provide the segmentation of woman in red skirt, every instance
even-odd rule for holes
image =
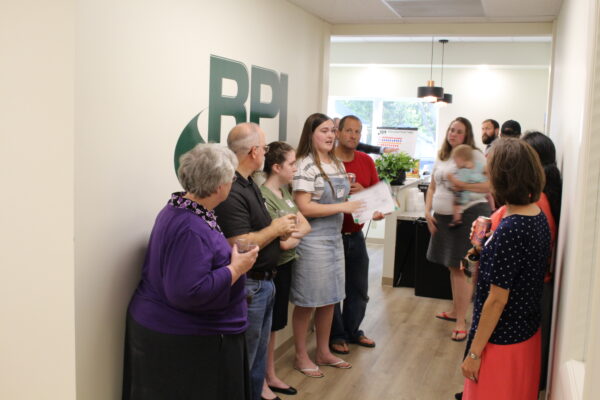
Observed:
[[[540,331],[541,309],[540,303],[547,263],[550,252],[550,231],[546,218],[536,203],[544,186],[544,173],[537,153],[525,142],[514,139],[504,139],[495,144],[487,163],[493,193],[499,201],[506,204],[506,214],[493,234],[482,249],[480,268],[474,304],[473,321],[469,336],[467,356],[462,364],[462,371],[465,378],[463,400],[537,399],[540,375],[541,341]]]

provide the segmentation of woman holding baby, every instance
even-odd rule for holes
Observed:
[[[435,315],[440,319],[456,322],[450,338],[455,341],[463,341],[467,338],[466,315],[472,294],[472,287],[460,269],[460,262],[471,246],[469,235],[472,223],[478,216],[490,216],[491,210],[485,196],[489,191],[489,186],[483,170],[485,163],[485,156],[475,145],[472,126],[469,120],[459,116],[451,122],[433,168],[431,181],[426,198],[425,214],[431,237],[427,254],[427,259],[432,262],[444,265],[449,268],[452,291],[453,305],[451,310]],[[466,176],[472,177],[468,183],[458,178]],[[459,151],[452,152],[460,146]],[[467,145],[470,150],[461,145]]]

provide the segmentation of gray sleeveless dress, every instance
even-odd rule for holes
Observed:
[[[343,219],[343,214],[339,213],[325,217],[307,218],[313,230],[302,239],[296,250],[298,258],[292,274],[290,301],[296,305],[306,307],[317,307],[334,304],[344,300],[345,294],[344,252],[341,231]],[[349,192],[349,183],[344,174],[337,177],[330,177],[331,185],[325,181],[324,191],[317,203],[324,204],[339,203],[345,201]]]

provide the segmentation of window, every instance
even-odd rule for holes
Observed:
[[[347,100],[341,99],[335,101],[335,112],[330,115],[332,117],[337,117],[341,118],[347,115],[354,115],[360,118],[363,125],[363,129],[361,137],[361,140],[369,144],[375,144],[372,140],[377,140],[373,138],[372,126],[373,126],[373,100],[357,100],[349,99]]]
[[[420,159],[422,164],[433,163],[437,151],[436,138],[436,132],[438,117],[438,110],[434,104],[421,101],[415,98],[395,99],[338,97],[331,96],[329,100],[329,116],[341,118],[346,115],[353,114],[359,117],[363,123],[363,130],[362,141],[371,144],[377,144],[377,127],[382,126],[407,127],[418,128],[417,146],[413,157]]]

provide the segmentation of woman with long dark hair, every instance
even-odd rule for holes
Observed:
[[[314,378],[320,378],[324,375],[317,365],[322,365],[345,369],[350,368],[351,364],[333,355],[329,348],[329,342],[334,306],[345,298],[344,253],[341,232],[343,213],[352,213],[360,207],[360,202],[346,200],[349,193],[349,184],[343,164],[336,157],[334,153],[335,133],[333,120],[324,114],[316,113],[308,117],[304,125],[297,152],[298,162],[298,169],[293,179],[293,189],[294,199],[301,213],[306,216],[312,228],[311,232],[304,237],[296,249],[299,258],[292,274],[290,300],[295,306],[292,318],[296,353],[294,367],[305,375]],[[315,363],[309,358],[306,345],[309,320],[314,309],[317,345]]]
[[[295,249],[302,239],[311,229],[310,225],[306,219],[299,211],[293,200],[289,187],[297,170],[296,163],[296,153],[293,147],[283,141],[269,143],[269,151],[266,155],[263,169],[267,176],[266,180],[261,187],[261,192],[264,198],[268,211],[272,218],[281,217],[280,213],[296,215],[298,232],[293,233],[288,239],[280,241],[281,254],[276,267],[277,274],[273,280],[276,288],[270,337],[268,347],[265,383],[263,389],[262,398],[266,400],[277,398],[273,392],[293,395],[297,393],[296,389],[281,380],[276,374],[274,356],[275,348],[276,332],[286,327],[288,320],[288,307],[292,273],[297,257]]]

